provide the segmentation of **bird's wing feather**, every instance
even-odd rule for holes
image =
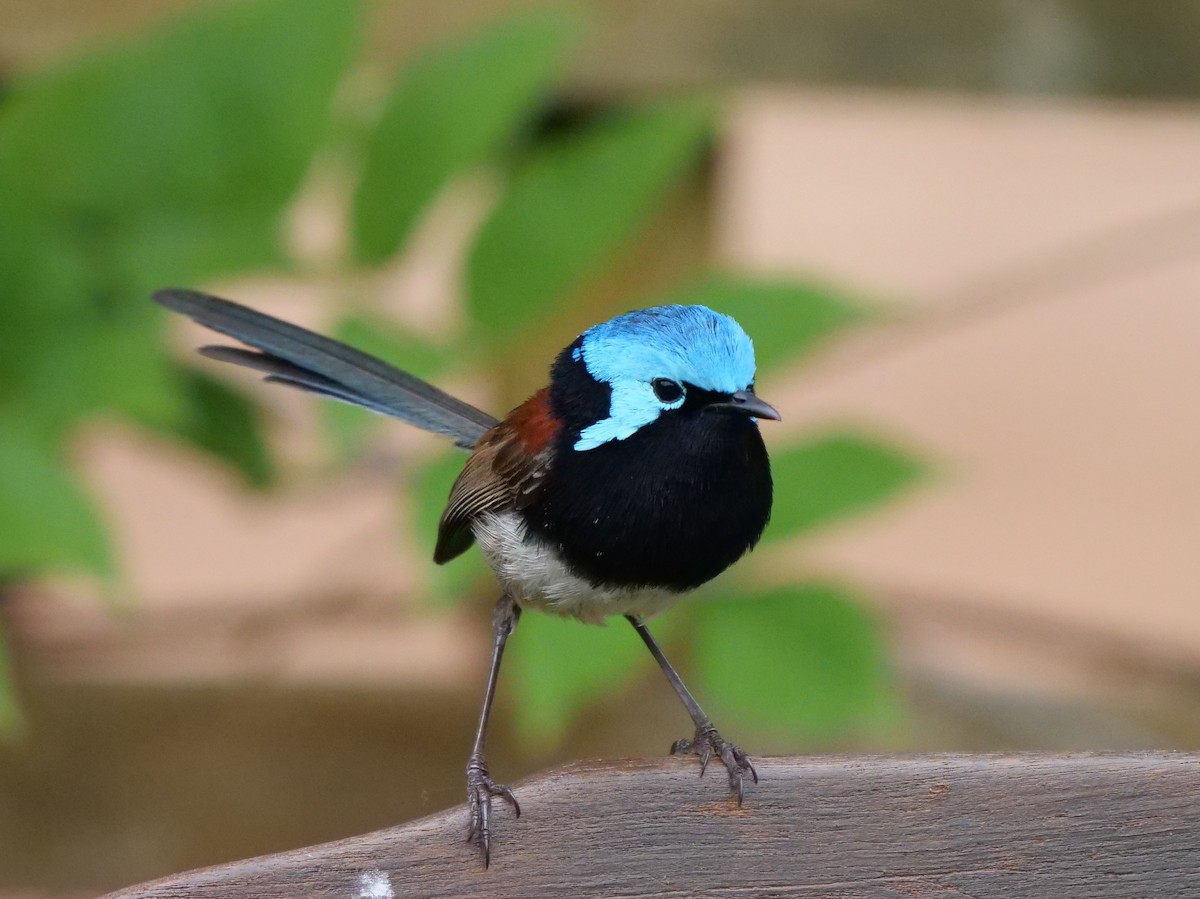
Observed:
[[[206,327],[238,340],[260,352],[231,347],[206,347],[201,351],[207,356],[265,372],[269,381],[282,383],[398,418],[428,431],[453,437],[457,445],[471,449],[486,431],[498,423],[496,418],[381,360],[339,342],[224,299],[185,289],[170,289],[157,291],[153,298],[162,305],[187,316]]]
[[[551,455],[550,444],[554,429],[544,424],[548,411],[547,391],[543,390],[533,396],[501,423],[483,436],[455,482],[439,525],[434,561],[441,564],[466,551],[473,541],[472,522],[482,513],[521,509],[531,501],[549,468]]]

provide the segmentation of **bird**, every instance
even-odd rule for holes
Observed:
[[[492,616],[491,658],[480,716],[466,770],[469,823],[466,840],[480,846],[485,867],[490,863],[494,799],[508,803],[519,818],[521,809],[512,789],[492,780],[485,754],[487,729],[504,649],[524,610],[534,610],[597,624],[620,615],[632,625],[689,713],[695,732],[671,746],[671,753],[698,755],[701,776],[714,757],[725,766],[732,795],[742,804],[746,778],[758,783],[758,774],[746,752],[722,737],[646,627],[646,621],[724,571],[755,546],[770,519],[773,485],[768,455],[757,422],[781,419],[778,410],[756,395],[753,341],[733,318],[701,305],[665,305],[631,311],[584,330],[552,360],[547,384],[501,420],[402,370],[347,345],[225,299],[188,289],[170,288],[153,293],[154,301],[244,345],[201,346],[201,355],[261,372],[267,380],[365,408],[451,439],[469,454],[452,488],[438,526],[433,562],[444,565],[477,544],[501,588]]]

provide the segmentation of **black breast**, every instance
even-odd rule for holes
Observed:
[[[684,408],[666,413],[625,440],[612,441],[586,451],[573,450],[581,428],[608,415],[608,387],[593,380],[578,362],[569,359],[570,347],[556,363],[551,394],[557,416],[564,421],[551,466],[540,488],[523,509],[533,539],[543,539],[555,547],[576,573],[594,583],[612,586],[652,586],[682,591],[696,587],[721,573],[757,542],[770,516],[772,485],[768,457],[756,424],[744,415],[705,408],[703,402],[690,399]]]

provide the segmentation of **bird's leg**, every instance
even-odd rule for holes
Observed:
[[[490,845],[491,801],[494,796],[499,796],[511,804],[517,817],[520,817],[520,807],[511,790],[506,786],[497,784],[490,778],[484,755],[486,732],[502,656],[507,639],[515,628],[520,615],[520,608],[510,596],[506,594],[497,601],[493,617],[493,641],[491,662],[484,700],[474,744],[466,770],[466,774],[471,821],[467,840],[479,843],[484,852],[485,868],[490,862]]]
[[[712,756],[716,755],[726,767],[729,777],[730,789],[736,796],[740,807],[743,800],[743,778],[748,774],[754,783],[758,782],[757,772],[746,754],[740,749],[722,738],[709,718],[684,684],[645,625],[635,616],[626,616],[645,643],[692,718],[695,725],[695,734],[692,740],[681,739],[672,745],[670,754],[693,753],[700,757],[702,777]]]

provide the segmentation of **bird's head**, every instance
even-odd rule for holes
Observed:
[[[755,362],[752,341],[733,318],[699,305],[668,305],[633,311],[590,328],[560,355],[552,372],[552,394],[556,395],[559,416],[578,425],[578,436],[572,448],[584,452],[614,441],[621,441],[666,416],[735,415],[747,420],[758,418],[780,419],[777,411],[754,394]]]

